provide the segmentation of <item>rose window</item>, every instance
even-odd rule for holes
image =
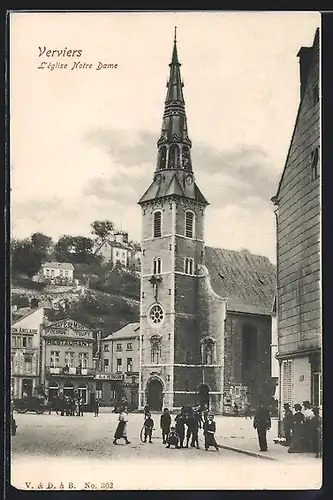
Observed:
[[[159,305],[154,305],[150,310],[149,315],[150,319],[154,324],[158,324],[162,322],[164,318],[164,312],[161,306]]]

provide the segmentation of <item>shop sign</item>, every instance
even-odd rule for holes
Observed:
[[[11,329],[12,333],[18,333],[33,334],[37,334],[37,329],[18,328],[16,328],[12,327],[14,328]]]
[[[98,380],[112,380],[114,381],[119,380],[123,380],[123,374],[111,373],[98,373],[95,375],[95,379]]]
[[[46,339],[46,344],[49,345],[68,346],[74,346],[87,347],[92,346],[92,341],[78,340],[71,340],[53,339]]]
[[[45,335],[56,335],[56,336],[60,335],[60,336],[64,335],[72,337],[88,337],[92,338],[93,335],[92,332],[81,330],[74,330],[59,328],[49,328],[45,330]]]

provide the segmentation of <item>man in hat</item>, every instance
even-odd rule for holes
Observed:
[[[271,427],[271,420],[269,411],[265,406],[263,401],[261,401],[258,406],[253,422],[253,426],[257,431],[260,451],[265,452],[267,451],[267,432]]]
[[[285,437],[285,444],[289,446],[291,441],[291,434],[293,423],[293,414],[288,403],[283,404],[284,410],[284,416],[283,420]]]
[[[162,436],[163,444],[165,444],[170,431],[171,423],[171,417],[168,408],[165,408],[163,413],[160,418],[160,427],[162,431]]]

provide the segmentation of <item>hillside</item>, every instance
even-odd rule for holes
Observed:
[[[12,277],[11,300],[12,305],[17,306],[18,310],[13,313],[13,320],[18,319],[25,308],[34,303],[45,307],[47,319],[53,321],[69,317],[93,329],[98,329],[102,331],[102,336],[106,336],[131,322],[139,321],[139,314],[140,280],[137,274],[116,267],[98,275],[86,275],[86,285],[73,286],[69,287],[44,286],[40,283],[35,283],[28,279]]]

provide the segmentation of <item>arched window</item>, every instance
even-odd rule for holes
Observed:
[[[166,167],[166,155],[167,151],[166,146],[164,146],[164,145],[160,147],[158,155],[158,169],[161,170],[165,169]]]
[[[151,363],[155,364],[159,364],[161,359],[161,337],[157,335],[154,335],[150,340],[151,359]]]
[[[191,171],[191,165],[190,150],[188,146],[184,146],[182,150],[182,161],[184,170]]]
[[[209,365],[214,364],[215,354],[215,340],[210,337],[208,337],[203,340],[201,344],[202,360],[202,364],[207,365]]]
[[[318,147],[312,152],[311,157],[311,177],[312,181],[318,178],[319,174],[319,164],[318,166],[319,160],[319,147]]]
[[[153,237],[156,238],[161,237],[162,235],[162,213],[159,209],[158,211],[154,212],[153,217]]]
[[[179,164],[179,146],[175,144],[171,144],[169,151],[168,168],[173,169],[177,168]]]
[[[184,261],[184,270],[185,274],[192,275],[194,274],[194,259],[192,258],[185,258]]]
[[[193,238],[194,236],[194,227],[195,215],[193,211],[187,210],[185,213],[185,236],[189,238]]]
[[[153,261],[153,274],[156,275],[161,274],[162,270],[162,262],[160,258],[155,258]]]

